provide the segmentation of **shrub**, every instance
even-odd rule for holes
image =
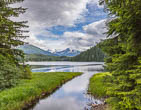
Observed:
[[[0,69],[0,90],[4,90],[3,89],[11,87],[17,84],[19,79],[24,78],[29,78],[31,73],[31,70],[30,72],[29,67],[23,67],[19,65],[16,65],[12,60],[10,57],[6,57],[2,55],[0,55],[0,66],[1,64]]]
[[[24,65],[23,68],[22,78],[25,79],[30,79],[32,74],[31,69],[29,65]]]

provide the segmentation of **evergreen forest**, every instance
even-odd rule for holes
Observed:
[[[107,40],[106,40],[101,43],[101,47],[107,56],[105,60],[106,68],[106,70],[110,72],[112,75],[112,80],[108,83],[111,83],[111,88],[110,86],[107,92],[107,93],[109,97],[107,101],[112,105],[113,109],[114,110],[141,110],[141,0],[100,0],[100,3],[105,6],[105,10],[109,15],[109,19],[107,22],[108,31],[107,34]]]
[[[95,46],[85,51],[74,57],[70,58],[71,61],[87,61],[91,62],[94,61],[99,62],[103,62],[105,57],[106,57],[106,56],[102,50],[97,46],[99,45]]]

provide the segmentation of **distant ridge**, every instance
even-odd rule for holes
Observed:
[[[72,57],[80,54],[80,51],[74,50],[70,50],[72,49],[68,48],[64,50],[56,52],[51,52],[50,50],[44,51],[46,50],[41,49],[38,47],[34,46],[30,44],[24,44],[26,45],[22,45],[16,48],[21,50],[26,54],[36,54],[40,55],[38,54],[42,55],[55,56],[65,56]]]
[[[68,48],[62,51],[56,52],[55,53],[56,55],[61,56],[67,56],[72,57],[80,54],[80,51],[69,49],[71,48]]]
[[[21,50],[26,54],[38,54],[52,56],[56,56],[56,55],[48,51],[46,51],[35,46],[28,44],[24,44],[26,45],[22,45],[17,48]]]
[[[105,55],[101,49],[96,46],[93,47],[83,52],[76,56],[71,58],[71,61],[92,61],[103,62],[105,57]]]

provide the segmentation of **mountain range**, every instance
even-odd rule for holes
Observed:
[[[26,45],[22,45],[16,48],[21,50],[26,54],[38,54],[52,56],[65,56],[72,57],[80,54],[82,52],[75,50],[73,50],[69,48],[66,49],[61,51],[52,52],[49,50],[47,50],[47,51],[40,48],[32,45],[30,44],[24,44]]]
[[[66,49],[62,51],[60,51],[54,52],[55,55],[62,56],[67,56],[71,57],[79,55],[81,52],[76,50],[73,50],[69,48]]]

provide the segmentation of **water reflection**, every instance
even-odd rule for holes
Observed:
[[[93,98],[89,95],[87,93],[87,89],[89,81],[89,78],[94,74],[98,72],[97,70],[101,70],[102,69],[102,65],[84,66],[76,66],[78,65],[73,66],[68,65],[66,66],[56,66],[49,68],[35,69],[32,71],[39,71],[44,72],[49,71],[56,72],[54,71],[67,72],[84,72],[84,74],[72,80],[65,84],[59,89],[54,93],[48,97],[39,101],[39,103],[32,109],[29,110],[89,110],[90,108],[89,104],[92,103],[101,103],[100,101]]]
[[[67,65],[65,66],[54,66],[42,68],[32,69],[33,72],[88,72],[92,71],[90,72],[97,71],[102,71],[103,69],[102,65],[96,65],[90,66],[92,65],[88,66],[89,65],[81,66],[73,66]]]
[[[97,65],[101,64],[100,65],[105,63],[103,62],[76,62],[62,61],[58,61],[52,62],[48,61],[46,62],[26,62],[26,64],[33,65],[47,65],[45,66],[57,65],[61,66],[62,65],[74,65],[72,66],[76,65],[75,66],[81,65],[79,66],[86,65]]]

